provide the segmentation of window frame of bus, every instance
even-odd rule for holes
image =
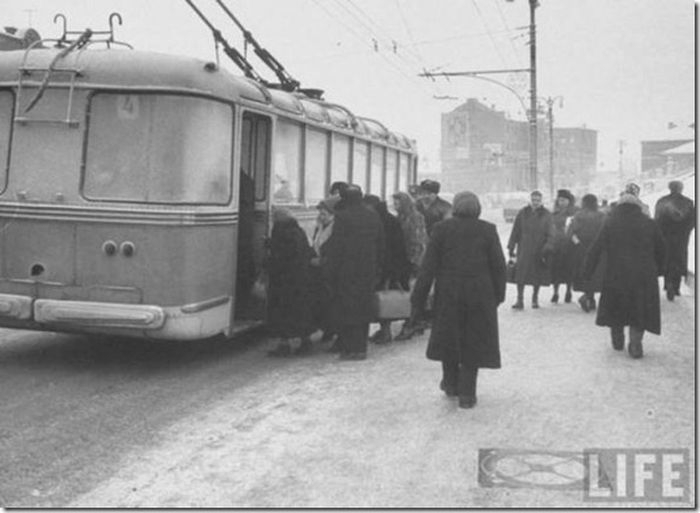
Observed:
[[[386,168],[386,146],[375,141],[373,141],[370,146],[370,159],[368,186],[368,193],[384,199],[385,178]],[[375,190],[374,186],[378,184],[375,181],[375,171],[378,171],[379,177],[378,183],[379,191]],[[375,162],[375,156],[379,158]]]
[[[393,147],[386,147],[385,150],[385,198],[388,202],[398,190],[398,172],[399,150]],[[393,166],[390,167],[390,160],[393,159]],[[389,182],[389,177],[391,174],[391,182]],[[393,169],[389,168],[393,167]]]
[[[361,187],[364,194],[367,191],[368,187],[370,159],[370,151],[371,141],[362,138],[352,137],[352,149],[351,182],[352,183]],[[356,152],[357,147],[361,144],[365,148],[364,171],[364,183],[357,183],[355,170],[357,165]]]
[[[100,89],[91,91],[87,97],[85,113],[85,126],[81,159],[80,172],[79,194],[87,202],[125,203],[149,205],[190,206],[229,206],[235,197],[233,178],[235,158],[236,105],[232,102],[215,96],[193,92],[187,92],[167,90],[148,90]],[[84,190],[86,175],[88,171],[87,161],[90,132],[93,99],[99,95],[111,95],[118,96],[122,95],[167,96],[202,99],[221,104],[229,108],[231,112],[231,123],[229,167],[228,174],[228,197],[225,201],[219,202],[187,201],[161,201],[112,198],[97,198],[86,195]]]
[[[323,200],[329,187],[330,171],[331,132],[327,129],[309,124],[305,124],[304,133],[303,164],[303,202],[308,206],[312,200],[315,203]],[[325,145],[322,158],[323,160],[323,168],[322,175],[315,174],[315,178],[321,178],[321,196],[316,198],[310,198],[309,193],[308,180],[310,176],[309,170],[310,150],[314,147],[308,143],[312,137],[309,137],[312,133],[323,138]],[[314,156],[319,158],[319,155]]]
[[[272,148],[271,154],[270,177],[269,190],[270,188],[270,200],[273,204],[289,206],[298,206],[303,204],[305,175],[304,170],[305,148],[306,124],[293,118],[281,115],[277,115],[274,120],[273,131],[274,142]],[[280,201],[280,198],[275,198],[276,191],[272,189],[275,187],[276,159],[281,142],[283,138],[279,136],[278,128],[281,124],[297,128],[299,136],[299,143],[297,149],[297,161],[298,171],[296,177],[298,181],[297,186],[297,196],[287,201]]]
[[[10,110],[7,119],[8,124],[6,153],[4,162],[5,162],[3,175],[4,179],[2,185],[0,188],[0,194],[6,192],[8,185],[12,143],[14,127],[14,122],[16,103],[16,94],[11,88],[4,88],[0,90],[0,96],[8,92],[10,103]]]

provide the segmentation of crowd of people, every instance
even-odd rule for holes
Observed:
[[[658,201],[651,219],[649,207],[639,199],[639,187],[629,183],[616,202],[602,205],[594,194],[583,195],[579,206],[570,190],[559,189],[552,212],[543,205],[541,192],[532,191],[529,204],[517,213],[507,245],[507,263],[495,225],[480,219],[481,209],[479,198],[471,192],[458,193],[451,204],[440,197],[440,183],[426,180],[392,196],[394,215],[380,197],[364,194],[358,185],[335,182],[326,200],[319,202],[317,223],[311,241],[288,210],[276,207],[267,268],[269,276],[268,323],[279,341],[270,355],[308,354],[312,350],[311,333],[322,331],[321,341],[342,360],[364,360],[369,342],[380,344],[407,339],[431,327],[426,356],[442,363],[441,389],[450,397],[458,397],[460,407],[469,408],[475,406],[478,368],[500,368],[497,308],[504,301],[507,280],[516,284],[517,297],[513,310],[525,310],[524,286],[532,286],[531,308],[539,308],[540,287],[552,285],[551,303],[559,303],[561,286],[565,303],[573,302],[573,291],[581,292],[578,303],[584,312],[596,311],[596,325],[609,327],[614,350],[625,349],[624,327],[629,327],[628,353],[635,359],[643,356],[642,338],[645,331],[660,334],[660,309],[658,277],[663,276],[667,300],[672,301],[680,294],[680,281],[687,272],[688,237],[695,225],[695,203],[682,194],[682,182],[671,181],[669,194]],[[390,319],[377,319],[374,298],[376,291],[401,290],[410,301],[410,315],[404,321],[399,334],[393,338]],[[369,326],[379,321],[379,329],[370,336]]]

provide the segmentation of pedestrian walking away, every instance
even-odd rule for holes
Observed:
[[[659,226],[643,213],[637,198],[630,194],[623,194],[615,207],[605,221],[602,228],[591,247],[586,259],[584,279],[590,280],[603,252],[607,253],[607,261],[596,319],[596,325],[610,327],[612,347],[616,350],[623,350],[625,344],[624,327],[629,325],[629,354],[634,358],[641,358],[643,354],[642,338],[645,330],[659,335],[661,330],[658,277],[662,272],[665,259],[665,246]]]
[[[693,201],[682,194],[683,188],[683,181],[671,181],[668,186],[671,193],[659,199],[655,206],[655,219],[666,242],[667,256],[666,264],[664,268],[664,287],[668,301],[673,301],[675,296],[680,296],[680,284],[682,277],[687,276],[688,268],[688,246],[690,234],[695,227],[695,206]]]
[[[560,189],[557,193],[555,208],[552,216],[554,228],[554,236],[553,249],[551,257],[551,275],[553,290],[551,302],[556,304],[559,300],[559,284],[565,284],[565,292],[564,303],[570,303],[572,298],[573,266],[573,245],[571,240],[567,235],[567,230],[576,212],[575,199],[571,192],[566,189]]]
[[[434,321],[426,353],[428,359],[441,361],[443,373],[440,388],[450,397],[459,396],[459,407],[470,408],[477,404],[476,389],[478,368],[501,368],[497,308],[505,299],[505,259],[495,225],[478,219],[481,211],[478,197],[469,191],[455,195],[453,217],[436,224],[425,255],[411,299],[413,309],[419,311],[424,307],[430,288],[435,280]]]
[[[327,263],[325,270],[331,293],[329,321],[337,333],[341,359],[359,360],[366,358],[369,326],[374,317],[373,302],[373,294],[378,283],[385,244],[383,227],[378,215],[374,211],[362,204],[362,189],[358,186],[352,184],[340,194],[345,208],[336,212],[332,233],[327,243]]]
[[[554,238],[554,228],[551,213],[542,204],[542,194],[538,191],[533,191],[530,196],[530,204],[520,210],[516,216],[510,236],[508,244],[509,257],[516,260],[515,280],[517,288],[517,301],[512,307],[517,310],[521,310],[525,307],[523,298],[525,285],[533,286],[532,299],[532,308],[539,308],[538,296],[539,288],[550,284],[550,276],[549,259],[553,250]]]
[[[573,245],[572,257],[573,275],[573,290],[584,293],[579,297],[578,302],[585,313],[596,309],[595,293],[602,291],[602,283],[607,254],[603,252],[590,280],[584,279],[585,263],[585,256],[603,225],[605,214],[598,209],[598,198],[592,194],[585,194],[582,199],[582,207],[574,216],[567,232],[568,237]]]
[[[276,207],[273,211],[273,225],[270,242],[270,253],[268,261],[269,286],[268,299],[268,322],[273,335],[279,338],[279,344],[268,353],[272,356],[287,356],[293,353],[304,354],[309,352],[311,347],[309,336],[313,330],[310,294],[310,279],[309,274],[310,260],[313,254],[306,235],[296,220],[288,210]],[[298,347],[292,349],[292,341],[299,341]]]

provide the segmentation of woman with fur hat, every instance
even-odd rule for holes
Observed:
[[[582,309],[586,312],[596,309],[595,292],[600,292],[602,287],[602,280],[606,255],[601,255],[601,260],[590,280],[583,280],[584,266],[586,253],[591,246],[602,226],[606,215],[598,209],[598,198],[593,194],[585,194],[582,199],[582,208],[576,212],[570,225],[567,234],[573,245],[573,290],[584,292],[578,301]]]

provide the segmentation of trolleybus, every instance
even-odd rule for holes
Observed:
[[[220,335],[227,336],[265,321],[265,304],[250,290],[262,267],[272,206],[283,204],[310,230],[317,206],[333,181],[349,181],[385,198],[416,180],[416,150],[414,142],[373,120],[355,116],[349,109],[302,94],[268,88],[253,80],[235,75],[213,63],[191,58],[118,48],[112,40],[103,45],[81,35],[85,41],[57,47],[39,40],[26,49],[0,52],[0,327],[105,334],[162,340],[195,340]]]

